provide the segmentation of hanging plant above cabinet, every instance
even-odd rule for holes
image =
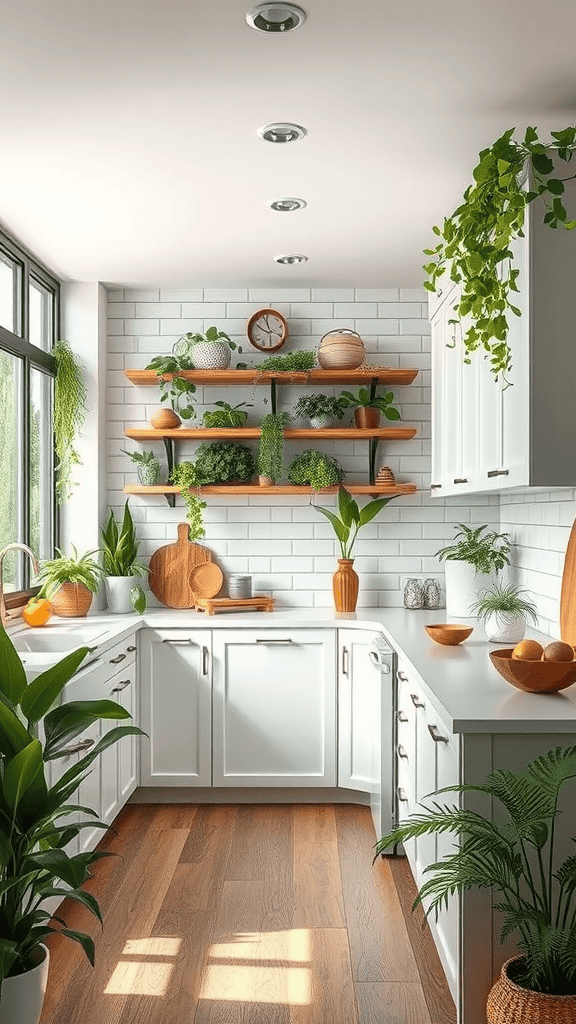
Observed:
[[[465,362],[470,362],[470,354],[482,348],[495,377],[506,383],[506,375],[511,368],[511,351],[508,343],[509,317],[522,315],[514,300],[519,272],[513,264],[514,256],[511,246],[515,239],[524,237],[523,228],[527,206],[541,198],[544,205],[544,222],[552,228],[574,229],[576,221],[569,219],[562,197],[565,190],[564,182],[576,177],[574,173],[563,177],[558,164],[569,163],[576,148],[576,126],[551,133],[551,141],[541,142],[536,128],[528,127],[521,142],[513,139],[515,128],[509,129],[489,147],[481,151],[478,164],[473,171],[474,183],[466,189],[462,202],[450,217],[446,217],[442,227],[434,226],[433,231],[440,240],[434,248],[423,250],[431,259],[423,268],[428,276],[423,287],[437,293],[442,276],[448,271],[451,281],[460,284],[460,295],[454,310],[456,322],[468,316],[472,322],[463,335]]]
[[[85,420],[87,391],[83,380],[81,365],[67,341],[59,340],[54,345],[52,351],[56,364],[53,417],[54,441],[57,459],[56,493],[59,506],[71,496],[74,483],[72,479],[73,467],[81,461],[75,446],[75,442]]]

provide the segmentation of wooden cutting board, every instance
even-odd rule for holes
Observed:
[[[572,527],[566,552],[562,580],[560,607],[560,616],[561,638],[570,645],[576,646],[576,520]]]
[[[178,526],[178,542],[161,547],[154,552],[150,561],[149,587],[152,592],[161,603],[170,608],[189,608],[195,605],[195,595],[190,585],[190,574],[197,564],[212,561],[212,552],[207,548],[189,541],[189,525],[181,522]]]

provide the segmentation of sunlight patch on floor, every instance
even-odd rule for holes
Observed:
[[[310,969],[311,951],[310,933],[308,929],[293,929],[285,931],[254,933],[237,933],[222,942],[215,943],[209,948],[208,964],[199,996],[203,1000],[294,1005],[309,1005],[311,1001],[311,973]]]
[[[291,929],[293,930],[258,933],[238,933],[234,935],[231,941],[213,944],[210,949],[209,955],[211,959],[239,959],[288,961],[302,963],[310,962],[310,933],[308,929]]]
[[[166,994],[174,966],[166,960],[148,959],[150,960],[119,960],[117,965],[104,991],[105,995],[138,995],[161,996]],[[122,956],[129,956],[175,958],[182,944],[182,939],[175,937],[152,937],[137,939],[128,939],[122,951]]]

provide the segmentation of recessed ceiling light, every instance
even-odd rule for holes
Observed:
[[[290,265],[302,263],[306,262],[308,259],[308,257],[304,255],[291,255],[283,255],[275,257],[274,260],[276,262],[283,265]]]
[[[302,199],[293,197],[284,197],[279,199],[270,200],[268,205],[274,210],[280,212],[293,212],[305,208],[307,205],[306,201]]]
[[[288,32],[298,27],[304,22],[306,15],[304,11],[296,5],[291,3],[276,2],[270,0],[270,2],[258,4],[247,13],[246,20],[251,27],[262,32]]]
[[[306,129],[298,125],[291,123],[273,123],[258,129],[258,135],[266,141],[273,143],[287,143],[297,141],[305,137],[306,133]]]

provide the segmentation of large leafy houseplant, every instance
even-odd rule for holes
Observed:
[[[80,888],[90,875],[90,865],[107,854],[97,851],[69,855],[65,847],[87,827],[107,828],[94,810],[70,802],[100,754],[125,736],[142,732],[131,725],[113,727],[51,786],[48,781],[47,766],[62,757],[69,743],[98,720],[129,720],[130,714],[115,701],[60,701],[62,692],[90,650],[86,647],[79,648],[28,683],[22,663],[4,628],[0,628],[0,982],[34,968],[41,957],[41,942],[52,932],[59,932],[79,943],[94,964],[94,942],[88,935],[68,928],[61,916],[52,917],[41,905],[51,897],[67,898],[82,904],[101,921],[100,911],[94,897]]]
[[[571,173],[564,179],[558,165],[569,163],[576,148],[576,126],[550,133],[550,140],[540,141],[536,128],[528,127],[521,142],[514,138],[515,127],[506,131],[489,147],[480,152],[479,161],[473,172],[474,182],[466,189],[461,203],[451,216],[445,218],[442,226],[434,226],[433,231],[440,240],[436,246],[424,251],[432,259],[423,266],[428,276],[423,287],[436,293],[445,274],[461,288],[453,322],[469,316],[471,324],[462,335],[466,362],[472,353],[480,348],[489,360],[494,377],[504,380],[511,367],[511,352],[507,341],[510,315],[520,316],[521,312],[514,299],[519,271],[514,265],[513,241],[522,237],[527,207],[539,198],[545,206],[544,222],[552,228],[575,229],[576,220],[569,220],[562,197],[565,190],[564,181],[574,177]],[[528,172],[528,188],[524,179]]]
[[[243,407],[249,408],[253,407],[251,403],[241,402],[233,407],[225,401],[220,400],[213,403],[217,408],[213,410],[206,410],[203,415],[202,422],[202,426],[206,428],[241,428],[245,426],[248,418],[248,413]]]
[[[504,914],[500,940],[515,933],[522,956],[512,967],[513,980],[522,987],[546,994],[576,994],[576,855],[571,855],[558,864],[555,847],[555,825],[559,812],[559,797],[564,784],[576,776],[576,747],[556,748],[530,762],[523,772],[499,769],[490,774],[483,784],[445,787],[435,794],[473,792],[490,796],[505,813],[502,823],[472,810],[431,800],[429,808],[425,805],[376,844],[376,854],[405,841],[425,835],[450,833],[458,839],[455,851],[424,869],[430,876],[420,889],[414,905],[429,899],[427,914],[438,911],[454,894],[476,889],[492,889],[495,895],[494,908]]]
[[[233,482],[248,483],[255,472],[255,460],[251,450],[247,445],[231,442],[218,441],[199,445],[197,450],[195,463],[199,484],[204,485]]]

